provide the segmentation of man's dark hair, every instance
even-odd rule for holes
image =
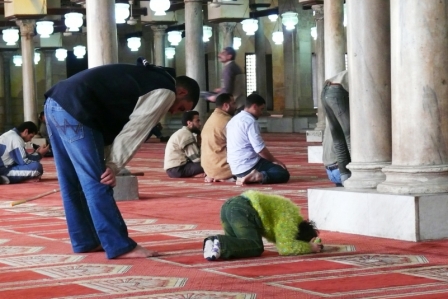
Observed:
[[[38,129],[35,123],[30,121],[26,121],[28,122],[24,122],[17,126],[16,129],[21,133],[25,131],[27,128],[29,134],[36,134],[38,131]]]
[[[319,235],[319,232],[316,227],[314,221],[304,220],[303,221],[299,223],[298,228],[299,231],[296,238],[298,240],[306,242],[310,242],[311,240]]]
[[[192,102],[193,104],[193,108],[195,107],[198,102],[200,94],[200,88],[196,80],[193,79],[187,76],[179,76],[177,77],[176,78],[176,87],[181,87],[185,88],[188,92],[187,96],[186,97],[187,101]]]
[[[199,115],[199,112],[197,111],[192,110],[188,111],[185,111],[182,116],[182,124],[183,126],[187,126],[187,121],[193,121],[195,115]]]
[[[222,93],[217,96],[215,101],[216,107],[221,108],[222,108],[223,104],[228,103],[230,103],[232,98],[233,98],[233,95],[229,93]]]
[[[234,48],[232,47],[225,47],[224,49],[228,55],[231,55],[231,60],[235,60],[236,54],[236,52]]]
[[[255,93],[251,93],[246,99],[245,106],[245,108],[249,108],[254,104],[258,105],[256,106],[261,106],[265,104],[266,104],[266,102],[263,97]]]

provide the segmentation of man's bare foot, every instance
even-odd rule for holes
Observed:
[[[211,183],[215,181],[214,178],[208,177],[210,176],[205,176],[204,181],[204,182],[209,183]]]
[[[192,177],[197,178],[201,178],[206,177],[206,174],[205,173],[202,173],[198,174]]]
[[[261,173],[254,169],[248,174],[242,178],[238,178],[236,182],[236,185],[243,185],[248,183],[252,183],[261,182],[263,177]]]
[[[215,182],[236,182],[236,179],[233,177],[229,177],[231,178],[219,180],[215,180]]]
[[[156,251],[152,251],[142,247],[139,245],[137,245],[133,250],[117,257],[115,257],[120,259],[123,258],[139,258],[154,257],[159,255]]]

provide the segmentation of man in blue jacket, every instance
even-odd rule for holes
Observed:
[[[112,188],[115,184],[115,176],[131,159],[145,140],[151,130],[167,112],[174,113],[193,109],[199,98],[199,87],[196,81],[186,76],[180,76],[175,79],[164,69],[150,65],[140,58],[137,65],[115,64],[101,66],[83,71],[53,86],[46,94],[45,113],[59,180],[66,216],[69,234],[74,252],[88,252],[104,250],[108,259],[156,256],[156,252],[148,250],[140,246],[128,236],[127,228],[114,200]]]

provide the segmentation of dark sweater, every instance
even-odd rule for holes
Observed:
[[[129,121],[129,117],[133,111],[138,100],[142,96],[154,90],[163,88],[175,92],[175,80],[165,71],[156,67],[148,67],[125,64],[111,64],[93,68],[86,70],[58,83],[45,93],[45,98],[52,98],[72,116],[81,123],[102,133],[105,145],[109,145],[122,129],[125,124]]]

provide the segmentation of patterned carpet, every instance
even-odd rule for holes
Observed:
[[[161,257],[142,259],[107,260],[102,252],[85,254],[73,254],[69,242],[59,192],[27,203],[12,207],[10,202],[35,196],[58,188],[53,158],[44,158],[45,173],[41,182],[30,182],[17,185],[0,186],[0,298],[31,298],[35,299],[54,298],[129,298],[188,299],[321,298],[448,298],[448,241],[415,243],[321,231],[321,237],[325,245],[325,253],[286,257],[278,256],[274,246],[267,244],[265,253],[259,258],[228,261],[208,262],[202,258],[202,239],[207,235],[221,232],[219,210],[224,200],[252,188],[289,197],[307,214],[307,187],[331,187],[322,165],[307,164],[307,145],[304,134],[265,134],[268,148],[287,165],[292,174],[290,182],[282,185],[256,185],[240,187],[232,183],[204,183],[201,178],[183,179],[168,179],[162,168],[164,144],[154,140],[144,145],[130,164],[131,171],[146,173],[139,178],[140,200],[118,202],[131,236],[143,246],[161,252]]]

